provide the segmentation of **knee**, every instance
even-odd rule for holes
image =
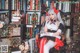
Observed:
[[[49,50],[49,46],[45,45],[44,46],[44,50]]]

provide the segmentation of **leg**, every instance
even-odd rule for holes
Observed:
[[[44,53],[49,53],[49,50],[56,45],[56,42],[55,42],[51,40],[49,40],[44,46]]]
[[[39,53],[43,53],[44,45],[46,44],[47,40],[46,38],[42,38],[40,42],[40,48]]]

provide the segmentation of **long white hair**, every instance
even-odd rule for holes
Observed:
[[[57,18],[57,16],[53,9],[50,8],[48,12],[48,14],[54,14],[54,17]]]
[[[49,14],[53,14],[54,16],[54,20],[58,20],[57,15],[51,7],[48,12],[48,16]],[[47,23],[50,19],[49,16],[46,17],[46,21]]]

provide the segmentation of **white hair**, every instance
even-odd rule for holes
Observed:
[[[53,9],[49,9],[48,14],[54,14],[54,17],[57,18],[57,16]]]

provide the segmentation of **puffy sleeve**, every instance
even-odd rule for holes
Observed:
[[[64,26],[61,22],[58,28],[58,32],[60,32],[60,33],[64,31]]]

